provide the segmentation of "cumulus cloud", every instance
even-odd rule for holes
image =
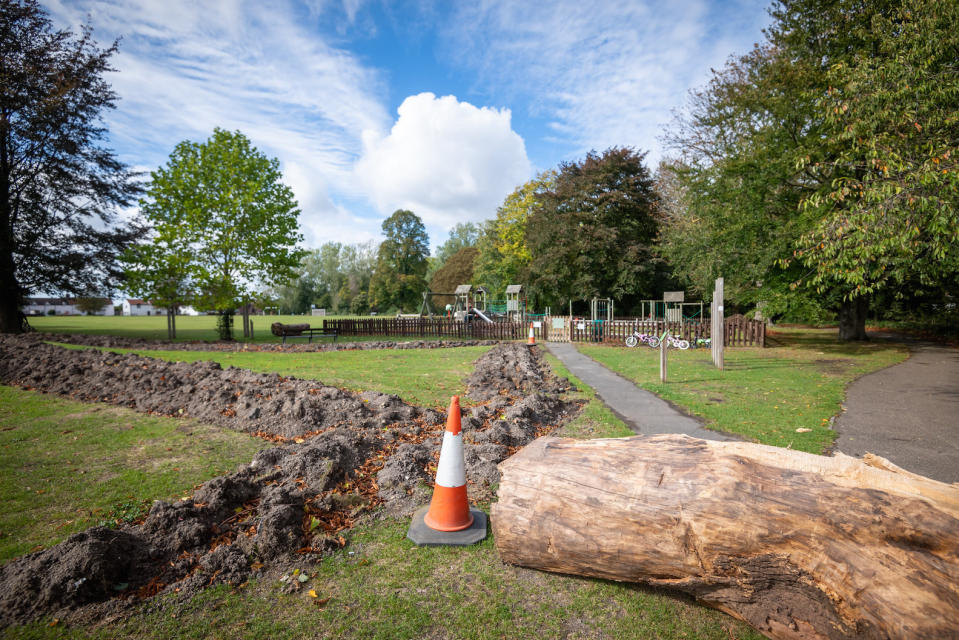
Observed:
[[[529,178],[531,170],[523,139],[511,129],[511,110],[486,107],[479,108],[452,96],[437,97],[430,92],[406,97],[398,110],[398,118],[389,133],[366,129],[363,134],[363,153],[355,168],[357,178],[382,214],[401,208],[412,210],[429,225],[446,229],[458,222],[483,220],[492,216],[507,194]]]

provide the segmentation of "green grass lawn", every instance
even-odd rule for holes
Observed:
[[[253,581],[241,589],[214,587],[186,602],[160,611],[141,610],[131,618],[104,628],[48,626],[48,620],[0,633],[0,637],[37,638],[260,638],[283,639],[339,638],[361,639],[432,638],[492,639],[509,638],[690,638],[709,640],[758,639],[763,637],[731,617],[695,604],[690,599],[638,586],[540,572],[504,565],[499,559],[491,538],[467,548],[418,548],[405,538],[409,522],[386,519],[353,530],[349,547],[324,559],[318,568],[301,567],[309,579],[297,593],[285,593],[279,579]]]
[[[486,346],[430,349],[388,349],[364,351],[360,350],[317,352],[267,352],[167,351],[110,349],[115,352],[130,352],[171,361],[217,361],[224,367],[230,366],[264,372],[317,380],[325,384],[355,391],[371,390],[395,394],[411,404],[445,409],[449,405],[450,395],[462,395],[464,403],[469,404],[464,380],[473,371],[473,363],[492,347]],[[84,348],[71,345],[61,345],[70,348]]]
[[[70,627],[45,621],[0,631],[2,638],[302,638],[325,637],[366,638],[429,637],[473,638],[570,637],[658,638],[760,638],[747,626],[680,596],[631,585],[531,571],[501,564],[491,539],[467,549],[417,548],[404,538],[409,522],[383,517],[352,530],[348,547],[323,560],[299,593],[284,593],[278,579],[260,579],[238,589],[215,587],[182,604],[159,610],[146,606],[126,620],[106,625]],[[136,512],[153,498],[179,497],[205,478],[231,470],[265,443],[187,421],[146,416],[104,405],[81,404],[32,392],[0,388],[0,485],[5,499],[0,508],[0,557],[8,558],[41,545],[50,545],[87,526]],[[728,350],[724,372],[711,368],[708,351],[670,352],[670,383],[659,385],[656,351],[581,345],[584,352],[719,427],[767,443],[818,452],[833,439],[827,423],[838,410],[845,385],[856,376],[905,359],[905,350],[884,344],[840,345],[830,332],[790,330],[774,334],[778,347]],[[420,404],[444,407],[485,347],[435,350],[308,353],[237,353],[157,352],[149,354],[177,360],[214,359],[224,364],[315,379],[349,388],[375,388]],[[546,356],[558,375],[569,377],[579,390],[569,397],[586,404],[580,416],[559,433],[576,437],[616,437],[632,432],[551,356]]]
[[[2,638],[403,638],[407,637],[514,638],[614,637],[619,638],[760,638],[758,634],[724,614],[704,608],[685,597],[639,586],[551,574],[507,566],[500,562],[492,538],[470,548],[417,548],[404,537],[409,521],[383,517],[349,532],[350,545],[322,562],[299,593],[285,594],[278,579],[255,580],[242,589],[212,588],[187,602],[158,611],[146,606],[121,623],[71,627],[48,620],[0,631]],[[138,509],[152,498],[178,497],[208,476],[231,470],[237,462],[246,462],[262,443],[183,420],[145,416],[105,405],[82,404],[31,392],[0,387],[0,447],[4,495],[17,497],[2,517],[3,543],[12,543],[6,557],[61,540],[71,532]],[[430,390],[431,378],[421,374],[438,370],[459,381],[485,347],[420,351],[389,351],[294,354],[165,352],[165,356],[178,359],[215,358],[224,363],[329,380],[332,371],[354,386],[370,384],[405,397],[448,397],[445,391]],[[584,413],[562,433],[579,437],[628,435],[630,431],[575,378],[570,378],[581,389],[571,397],[587,403]],[[238,437],[247,444],[215,447],[213,437]],[[113,492],[100,486],[115,479],[118,484]],[[189,478],[186,469],[197,467],[203,472]],[[569,374],[551,358],[559,376]],[[32,462],[49,458],[51,468]],[[383,360],[395,354],[405,360]]]
[[[31,326],[39,332],[75,334],[109,335],[122,337],[167,340],[166,316],[32,316],[28,319]],[[338,319],[346,316],[313,317],[302,315],[271,316],[251,316],[254,327],[254,343],[280,342],[281,338],[272,335],[270,329],[271,323],[298,324],[305,323],[317,328],[322,327],[323,319]],[[177,342],[201,340],[214,341],[219,339],[216,327],[217,316],[178,316],[176,320],[177,330]],[[400,340],[417,340],[421,338],[392,338],[361,336],[345,336],[337,339],[343,341]],[[242,320],[240,316],[235,316],[234,335],[237,341],[244,341],[242,334]],[[295,344],[303,343],[305,339],[287,341]],[[436,338],[424,337],[423,340],[440,340]],[[325,343],[330,339],[321,339]]]
[[[721,371],[712,366],[709,349],[668,351],[668,383],[660,384],[658,351],[643,347],[631,348],[612,346],[578,345],[581,351],[644,388],[707,420],[707,427],[739,434],[758,442],[821,454],[834,442],[835,432],[830,429],[831,418],[839,412],[846,386],[857,377],[904,360],[909,353],[900,346],[882,342],[839,343],[835,330],[783,329],[772,333],[772,347],[761,349],[726,349],[725,370]]]
[[[128,409],[99,404],[80,403],[48,395],[0,386],[0,507],[0,563],[41,546],[49,546],[78,531],[100,523],[138,515],[155,499],[169,499],[191,493],[194,485],[234,470],[238,464],[249,462],[256,451],[270,444],[243,434],[184,420],[173,420],[140,414]]]

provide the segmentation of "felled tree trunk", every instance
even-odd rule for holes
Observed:
[[[881,458],[826,457],[744,442],[712,442],[673,434],[632,438],[583,441],[541,438],[501,464],[502,479],[491,517],[497,547],[504,562],[538,569],[675,588],[747,622],[772,638],[942,638],[959,636],[959,488],[906,472]]]

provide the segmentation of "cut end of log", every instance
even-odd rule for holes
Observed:
[[[765,634],[778,638],[943,637],[959,631],[959,488],[907,472],[874,455],[864,461],[842,455],[827,457],[743,442],[713,442],[674,434],[585,441],[542,437],[500,465],[502,479],[491,517],[497,547],[504,561],[533,568],[679,589],[710,605],[746,621]]]

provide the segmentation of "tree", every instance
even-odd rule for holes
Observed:
[[[657,201],[650,172],[643,162],[645,155],[628,148],[610,148],[601,155],[591,152],[581,162],[562,163],[553,188],[541,194],[541,205],[529,218],[526,241],[531,257],[529,276],[531,289],[547,303],[555,304],[598,296],[617,298],[651,292],[657,272],[651,249],[658,228],[654,214]]]
[[[531,258],[526,239],[526,231],[529,218],[542,206],[542,195],[554,187],[557,174],[553,169],[541,173],[512,192],[497,210],[495,218],[486,222],[477,241],[479,252],[475,264],[475,280],[488,288],[495,298],[503,299],[506,287],[511,284],[524,284]]]
[[[198,306],[218,310],[223,318],[224,338],[231,338],[231,316],[237,305],[250,300],[256,283],[271,285],[292,279],[304,253],[294,247],[303,238],[298,232],[297,217],[299,213],[292,191],[282,183],[279,162],[257,151],[241,132],[230,132],[217,128],[209,140],[203,143],[184,141],[177,145],[166,165],[153,172],[146,198],[141,201],[141,209],[160,239],[170,238],[162,255],[175,263],[171,255],[181,248]],[[152,278],[154,283],[163,282],[162,278]]]
[[[726,277],[726,295],[739,304],[767,300],[775,313],[840,309],[840,339],[864,339],[868,297],[919,279],[934,287],[955,280],[955,213],[956,83],[955,4],[928,0],[893,2],[787,0],[775,3],[765,43],[716,71],[706,88],[693,93],[689,108],[667,137],[679,157],[669,168],[682,185],[682,208],[671,212],[661,246],[678,270],[705,288],[709,267]]]
[[[386,239],[380,244],[377,254],[376,268],[370,283],[369,296],[371,305],[380,310],[399,309],[411,309],[418,304],[425,286],[425,276],[427,268],[428,244],[429,240],[421,219],[409,210],[398,210],[381,224]]]
[[[176,338],[176,314],[180,307],[193,303],[196,297],[192,247],[187,243],[182,242],[181,229],[175,225],[159,225],[152,232],[147,242],[130,246],[121,258],[126,266],[126,290],[130,295],[149,300],[157,308],[166,309],[168,337],[171,341]]]
[[[449,237],[437,250],[436,256],[429,258],[429,264],[426,276],[426,281],[431,281],[434,274],[438,272],[445,264],[447,260],[464,248],[476,246],[480,233],[480,228],[474,223],[469,222],[465,223],[457,223],[449,232]]]
[[[450,293],[454,291],[457,286],[473,282],[475,260],[479,253],[475,247],[465,247],[446,260],[443,267],[435,273],[429,284],[430,291]],[[437,305],[445,305],[454,301],[453,296],[436,296],[432,302]]]
[[[102,143],[106,135],[101,113],[115,106],[116,96],[103,76],[112,70],[109,59],[117,52],[117,43],[103,50],[96,45],[90,27],[83,26],[80,35],[53,29],[44,10],[33,0],[0,0],[0,332],[20,333],[19,308],[26,296],[35,291],[58,292],[85,295],[110,291],[122,274],[116,260],[122,249],[144,232],[136,222],[118,223],[116,208],[131,204],[141,189],[134,175]]]
[[[112,305],[111,300],[103,298],[90,296],[82,296],[77,298],[76,303],[76,307],[79,311],[88,315],[95,314],[108,305]]]
[[[907,1],[888,14],[877,14],[867,27],[877,45],[829,68],[826,77],[830,89],[817,101],[824,123],[823,158],[810,154],[798,162],[823,176],[818,189],[803,199],[803,212],[816,220],[814,228],[802,236],[795,254],[803,265],[815,271],[809,281],[820,289],[836,283],[850,290],[855,299],[907,284],[910,294],[955,286],[959,278],[959,45],[959,4],[932,0]]]

